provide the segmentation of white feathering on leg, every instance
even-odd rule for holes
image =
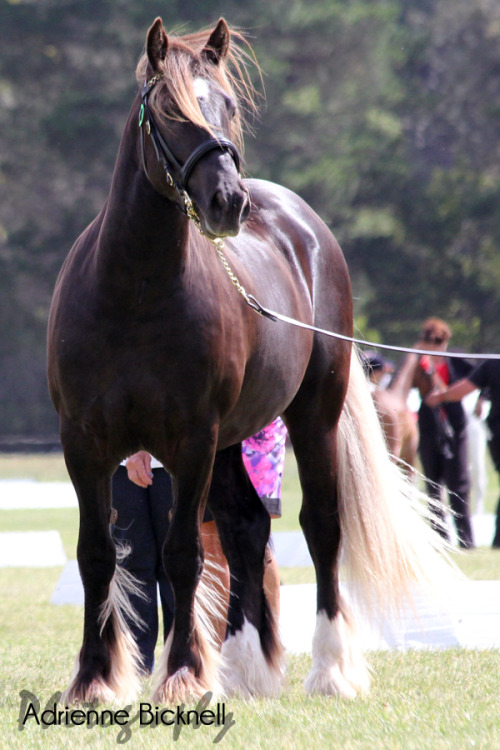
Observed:
[[[336,695],[346,698],[354,698],[357,694],[369,692],[369,676],[367,666],[358,644],[356,635],[340,611],[334,619],[330,620],[324,611],[320,611],[317,616],[317,620],[313,643],[313,662],[311,671],[305,682],[305,688],[307,692],[328,695]]]
[[[283,670],[281,665],[269,664],[262,650],[259,634],[256,628],[245,618],[243,628],[227,638],[223,646],[222,652],[224,661],[224,666],[222,671],[223,685],[227,693],[245,696],[265,696],[270,697],[277,696],[280,692],[283,680]]]
[[[110,638],[109,645],[110,670],[105,679],[102,675],[96,676],[89,684],[84,686],[79,677],[80,655],[76,658],[75,672],[71,683],[62,696],[62,700],[68,704],[97,701],[107,703],[118,701],[133,701],[140,692],[141,684],[142,659],[137,645],[127,622],[126,617],[142,626],[143,622],[130,603],[130,595],[133,594],[146,598],[139,581],[120,564],[130,551],[128,547],[118,546],[117,551],[117,564],[109,586],[108,597],[102,605],[99,620],[101,637]],[[105,636],[105,627],[108,622],[112,623],[111,635]]]
[[[182,702],[190,698],[201,698],[207,691],[216,696],[223,695],[223,690],[219,681],[219,672],[221,668],[222,658],[217,646],[215,621],[219,619],[226,620],[225,602],[214,584],[219,577],[219,566],[211,560],[207,560],[195,594],[194,615],[195,623],[194,627],[202,666],[200,675],[196,678],[187,667],[183,667],[174,674],[168,675],[168,661],[172,643],[175,624],[174,620],[155,672],[153,687],[153,699],[159,703],[169,703]]]

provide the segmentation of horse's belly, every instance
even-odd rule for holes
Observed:
[[[303,381],[310,359],[312,344],[312,335],[307,331],[296,329],[287,335],[282,334],[268,347],[262,347],[258,355],[247,363],[245,375],[238,398],[228,412],[222,415],[219,434],[219,448],[226,447],[251,436],[269,424],[278,416],[282,414],[293,400]]]

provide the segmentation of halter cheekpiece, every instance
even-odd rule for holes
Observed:
[[[163,137],[152,114],[148,101],[150,92],[162,77],[163,73],[158,73],[144,83],[141,92],[141,102],[138,125],[141,131],[141,147],[143,167],[146,175],[149,179],[145,158],[144,143],[144,128],[151,137],[158,161],[163,166],[167,183],[177,191],[186,212],[193,220],[196,215],[188,191],[188,185],[189,179],[195,167],[205,154],[217,150],[230,153],[239,172],[241,163],[240,156],[235,146],[229,139],[211,137],[198,146],[190,155],[184,163],[180,163]]]

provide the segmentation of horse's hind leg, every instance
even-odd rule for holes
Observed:
[[[92,460],[92,454],[73,439],[65,452],[66,462],[78,496],[80,511],[80,524],[77,553],[79,567],[85,594],[84,632],[82,647],[77,658],[75,674],[62,699],[67,703],[99,701],[110,702],[117,698],[122,700],[134,698],[139,689],[140,656],[123,615],[124,611],[133,616],[128,604],[128,590],[135,588],[120,568],[116,568],[116,550],[110,534],[109,524],[111,505],[111,478],[98,470],[98,462]]]
[[[300,520],[315,567],[317,583],[317,618],[312,650],[313,658],[312,669],[305,683],[306,690],[311,693],[331,694],[349,698],[367,690],[369,685],[368,671],[362,654],[357,643],[351,615],[340,594],[339,583],[339,563],[341,536],[337,498],[336,426],[325,432],[320,419],[315,425],[310,413],[300,416],[297,423],[292,417],[286,420],[297,460],[303,495]]]
[[[217,454],[209,500],[209,505],[215,517],[223,549],[229,564],[231,579],[230,598],[226,639],[223,646],[223,686],[228,692],[246,695],[275,695],[279,692],[283,677],[282,661],[283,652],[278,636],[276,617],[269,606],[265,593],[263,583],[266,549],[270,532],[270,519],[247,474],[241,455],[241,445],[237,444]]]

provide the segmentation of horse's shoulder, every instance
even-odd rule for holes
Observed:
[[[254,205],[268,207],[273,205],[286,203],[295,204],[300,204],[307,208],[307,205],[303,199],[291,190],[279,184],[265,180],[252,178],[245,180],[245,184],[249,191]]]
[[[329,247],[333,258],[338,259],[342,253],[334,236],[320,216],[298,195],[284,186],[264,180],[251,179],[244,182],[251,196],[251,214],[245,230],[251,235],[266,236],[273,242],[283,247],[288,247],[294,255],[297,247],[308,248],[310,257],[315,256],[320,247],[322,257],[326,257],[326,248]]]
[[[284,186],[265,180],[252,179],[244,181],[251,198],[251,216],[258,225],[263,225],[268,231],[284,233],[292,232],[305,237],[309,235],[313,237],[331,235],[324,222],[313,209],[300,196]]]

